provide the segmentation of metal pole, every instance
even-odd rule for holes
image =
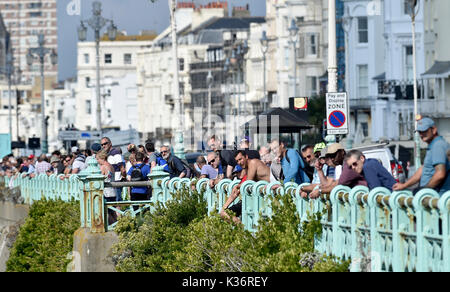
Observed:
[[[6,70],[7,68],[8,78],[8,91],[9,99],[8,97],[9,107],[8,105],[9,113],[9,132],[11,141],[13,139],[12,132],[12,112],[11,87],[11,68],[9,64],[8,63]]]
[[[335,0],[329,0],[328,3],[328,93],[337,93],[337,59],[336,36],[336,5]],[[333,143],[337,141],[337,135],[329,135],[324,139],[329,143]]]
[[[417,84],[417,80],[416,53],[416,47],[415,24],[415,15],[413,10],[412,15],[412,29],[413,51],[413,70],[414,78],[413,76],[414,84],[414,105],[415,127],[415,132],[414,136],[415,144],[415,166],[417,170],[421,165],[420,150],[420,139],[419,134],[417,130],[418,123],[417,119],[418,115],[418,101]]]
[[[173,69],[173,94],[175,106],[174,111],[175,120],[174,118],[176,130],[175,131],[175,141],[174,154],[180,158],[185,158],[184,149],[183,130],[182,126],[183,122],[181,109],[182,109],[179,86],[179,74],[178,55],[177,32],[177,28],[176,24],[175,13],[177,1],[175,0],[169,0],[169,4],[171,20],[171,29],[172,47]]]
[[[267,53],[263,52],[263,62],[264,66],[263,73],[263,77],[264,93],[263,110],[265,113],[267,110],[267,103],[268,105],[266,90],[266,54]]]
[[[294,60],[294,97],[297,97],[297,60],[296,43],[296,38],[293,42]]]
[[[97,28],[95,31],[96,52],[96,97],[97,105],[96,114],[97,112],[96,118],[97,131],[102,131],[101,112],[101,107],[100,86],[100,48],[99,50],[100,44],[100,32]]]
[[[44,88],[45,84],[44,75],[44,57],[42,43],[41,45],[41,53],[40,60],[41,66],[40,64],[41,82],[41,104],[42,102],[41,108],[42,128],[42,141],[41,150],[44,155],[48,152],[47,137],[46,125],[45,108],[45,101]]]
[[[328,17],[329,17],[328,24],[328,33],[329,31],[328,39],[329,43],[328,54],[329,57],[328,62],[328,92],[333,93],[337,92],[337,60],[336,37],[336,5],[335,0],[329,0]]]
[[[212,91],[211,93],[212,82],[209,78],[210,75],[207,76],[209,77],[207,78],[208,82],[208,129],[211,129],[212,131],[211,122],[211,105]],[[211,71],[208,73],[211,74]]]

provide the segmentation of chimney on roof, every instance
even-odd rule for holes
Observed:
[[[234,6],[232,12],[232,17],[250,17],[249,5],[248,4],[245,6]]]

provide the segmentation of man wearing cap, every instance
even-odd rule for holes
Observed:
[[[419,120],[417,129],[422,140],[429,145],[428,147],[423,166],[417,170],[415,174],[405,183],[398,183],[393,186],[393,191],[400,191],[419,183],[419,188],[414,191],[416,192],[421,189],[426,188],[434,189],[442,196],[446,191],[450,190],[450,178],[449,174],[450,170],[450,163],[446,153],[449,149],[449,144],[445,141],[443,137],[438,135],[437,127],[432,119],[428,118],[424,118]]]
[[[339,180],[342,173],[342,166],[344,161],[345,153],[344,147],[339,143],[335,143],[326,148],[325,153],[325,161],[328,167],[328,170],[334,168],[334,175],[324,178],[323,175],[319,175],[321,182],[320,184],[315,186],[313,190],[309,195],[310,199],[315,199],[319,198],[322,193],[329,193],[339,184]]]

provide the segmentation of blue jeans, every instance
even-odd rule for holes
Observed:
[[[116,201],[118,202],[122,201],[122,188],[118,188],[114,189],[116,190]]]

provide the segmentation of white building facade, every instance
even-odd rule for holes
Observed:
[[[402,141],[406,147],[413,147],[412,141],[414,128],[413,76],[413,61],[412,28],[411,19],[406,1],[377,1],[374,7],[374,1],[344,0],[345,10],[344,18],[346,22],[346,41],[348,45],[347,56],[347,80],[351,114],[351,126],[350,135],[356,144],[371,143],[387,139],[393,141]],[[416,21],[416,51],[417,77],[425,71],[424,46],[423,2],[419,1],[421,6]],[[424,88],[419,79],[418,95],[423,94]]]
[[[115,102],[111,93],[126,93],[122,98],[126,99],[131,98],[130,103],[135,106],[126,107],[127,111],[130,110],[130,116],[138,116],[136,93],[137,89],[136,84],[136,75],[137,53],[141,48],[151,45],[151,41],[104,41],[100,42],[100,81],[102,125],[110,125],[119,126],[125,130],[129,128],[129,123],[122,120],[123,124],[119,124],[119,120],[123,113],[123,102]],[[97,101],[96,94],[96,51],[94,42],[78,43],[78,71],[77,75],[78,85],[76,92],[76,105],[77,111],[75,124],[78,129],[83,130],[91,130],[96,128]]]

